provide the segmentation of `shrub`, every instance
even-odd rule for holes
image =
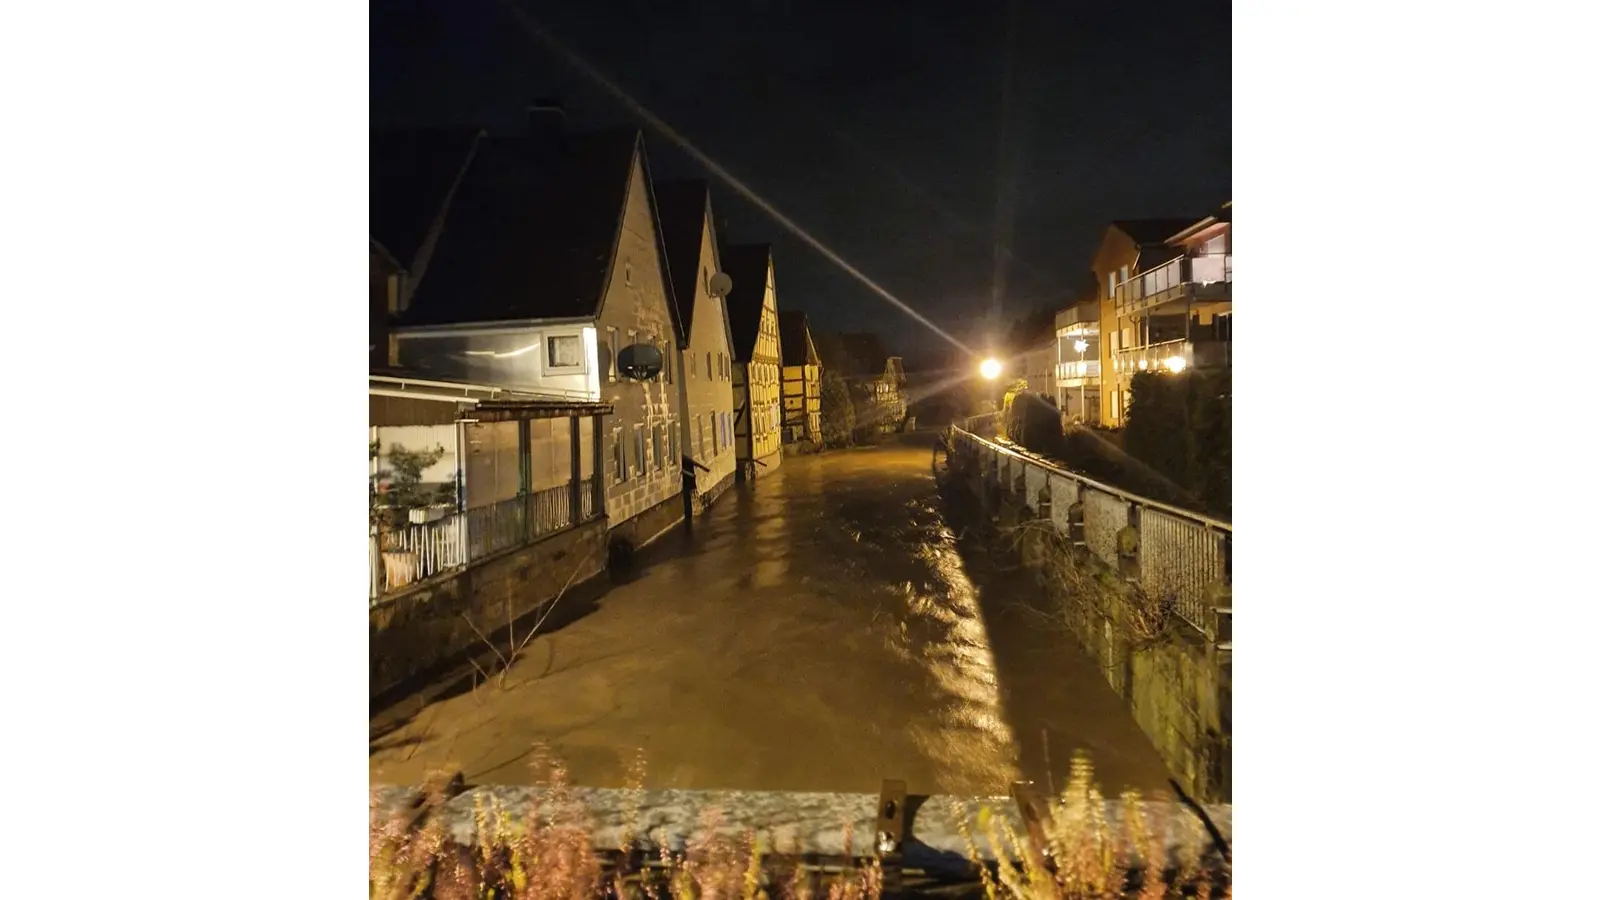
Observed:
[[[1009,439],[1040,455],[1058,457],[1062,454],[1064,434],[1059,409],[1044,396],[1017,390],[1006,393],[1002,415],[1004,430]]]
[[[856,428],[855,410],[848,384],[837,372],[825,368],[822,375],[821,394],[821,426],[824,445],[831,448],[849,446]]]
[[[587,817],[567,789],[563,768],[545,762],[549,772],[539,783],[548,787],[542,801],[518,818],[496,804],[479,804],[474,811],[474,836],[469,847],[451,841],[438,817],[426,815],[445,801],[441,780],[426,787],[420,828],[412,812],[382,813],[374,795],[369,821],[369,896],[374,900],[442,898],[699,898],[875,900],[883,893],[883,872],[874,860],[865,860],[820,877],[765,853],[753,834],[731,837],[718,833],[718,818],[709,815],[681,852],[661,852],[655,866],[631,868],[628,860],[598,850],[580,823]],[[1075,755],[1066,786],[1059,797],[1045,798],[1050,824],[1042,836],[1049,853],[1049,864],[1003,819],[985,807],[964,812],[961,833],[986,895],[995,900],[1062,900],[1231,895],[1231,874],[1224,860],[1187,857],[1168,867],[1168,842],[1177,823],[1145,806],[1137,792],[1124,793],[1122,823],[1113,828],[1087,756]],[[980,840],[997,861],[985,864]],[[630,779],[629,791],[638,794],[643,781]],[[623,846],[636,848],[632,833],[623,835]],[[639,827],[636,814],[627,830]]]
[[[1125,433],[1125,452],[1197,498],[1207,511],[1225,516],[1231,513],[1231,376],[1226,370],[1219,373],[1138,373],[1132,379],[1132,396]]]

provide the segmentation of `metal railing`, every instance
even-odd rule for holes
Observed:
[[[571,506],[571,488],[568,483],[526,494],[523,499],[527,506],[529,520],[531,524],[531,536],[542,536],[572,525]]]
[[[1190,340],[1180,339],[1119,350],[1114,353],[1114,365],[1118,374],[1131,374],[1141,371],[1159,371],[1163,369],[1172,369],[1174,359],[1181,359],[1180,369],[1207,368],[1221,368],[1231,365],[1231,342],[1212,340]],[[1141,368],[1140,361],[1146,363]]]
[[[1138,585],[1152,598],[1171,602],[1176,613],[1208,638],[1217,640],[1216,615],[1208,595],[1216,587],[1226,587],[1231,581],[1231,524],[1128,492],[1069,471],[1018,449],[979,436],[975,431],[993,421],[992,416],[972,418],[952,430],[952,442],[957,452],[965,452],[980,462],[980,471],[996,471],[1002,487],[1009,490],[1021,473],[1025,485],[1036,483],[1032,468],[1049,478],[1053,521],[1061,519],[1054,511],[1078,502],[1082,508],[1084,541],[1090,552],[1114,571],[1122,572],[1123,562],[1117,537],[1124,528],[1133,527],[1139,536],[1135,555]],[[1231,595],[1227,611],[1231,617]]]
[[[596,477],[591,476],[580,480],[579,490],[581,501],[581,507],[580,521],[587,521],[595,516],[597,507],[597,497],[598,483]]]
[[[1131,276],[1114,287],[1115,305],[1120,314],[1131,313],[1169,298],[1162,296],[1188,285],[1195,286],[1196,295],[1214,299],[1221,299],[1227,296],[1227,286],[1231,285],[1231,254],[1191,257],[1179,257],[1148,270]],[[1206,290],[1205,285],[1221,285],[1218,290]]]
[[[428,523],[412,524],[372,535],[369,539],[369,601],[374,604],[386,596],[424,580],[463,567],[493,555],[526,545],[575,524],[595,519],[603,505],[596,480],[592,476],[578,482],[582,513],[575,522],[572,515],[572,486],[570,482],[449,515]]]
[[[526,506],[522,497],[514,497],[488,505],[471,509],[466,512],[469,555],[466,561],[471,562],[516,546],[522,543],[526,535]]]
[[[1185,257],[1179,257],[1147,271],[1135,275],[1115,286],[1115,305],[1119,310],[1127,306],[1134,305],[1178,287],[1185,283]]]
[[[1075,360],[1063,361],[1057,365],[1056,378],[1063,380],[1086,378],[1098,378],[1100,374],[1100,361],[1096,359]]]

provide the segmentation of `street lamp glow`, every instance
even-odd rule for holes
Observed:
[[[1173,356],[1164,361],[1166,366],[1172,373],[1180,373],[1186,368],[1186,360],[1180,356]]]
[[[1001,365],[999,361],[993,358],[989,358],[982,361],[980,365],[980,373],[982,377],[988,380],[994,380],[1001,374]]]
[[[1079,339],[1074,342],[1074,349],[1079,353],[1087,352],[1088,346],[1087,340]]]

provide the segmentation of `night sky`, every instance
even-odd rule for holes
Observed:
[[[525,106],[539,96],[560,99],[575,129],[631,122],[643,126],[655,178],[706,177],[728,241],[774,243],[780,308],[808,311],[816,329],[878,330],[914,361],[949,347],[747,202],[522,28],[505,6],[517,2],[545,29],[823,243],[940,326],[975,345],[984,339],[996,277],[996,241],[1008,248],[1001,313],[1007,323],[1043,305],[1061,305],[1081,287],[1100,234],[1110,219],[1204,214],[1228,199],[1231,180],[1230,5],[1216,0],[1156,3],[1027,0],[987,2],[703,2],[590,0],[566,4],[524,0],[380,0],[371,11],[371,115],[373,124],[477,124],[509,134],[522,127]]]

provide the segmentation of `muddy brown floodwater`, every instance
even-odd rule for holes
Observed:
[[[1124,706],[1074,639],[1020,604],[1029,587],[1025,573],[1006,571],[953,533],[930,473],[931,446],[910,438],[884,446],[794,459],[723,496],[687,539],[675,531],[641,554],[631,580],[613,587],[584,615],[532,641],[504,680],[407,711],[410,720],[373,742],[369,769],[374,782],[413,783],[440,769],[463,771],[470,783],[526,783],[533,745],[542,742],[566,760],[574,783],[623,787],[629,758],[644,749],[651,788],[850,791],[876,793],[886,777],[904,779],[913,793],[1002,793],[1018,777],[1061,786],[1074,750],[1088,750],[1104,789],[1165,789],[1165,767]]]

